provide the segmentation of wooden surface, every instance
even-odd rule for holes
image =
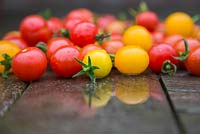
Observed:
[[[8,111],[0,120],[0,134],[64,134],[68,133],[73,134],[86,134],[90,133],[97,134],[107,133],[112,134],[192,134],[199,134],[200,130],[199,126],[200,122],[200,112],[199,108],[200,98],[200,82],[199,84],[200,78],[192,76],[185,72],[179,72],[175,77],[163,76],[159,77],[153,74],[148,71],[141,75],[137,76],[127,76],[119,74],[116,70],[113,70],[110,76],[105,79],[99,80],[97,82],[96,97],[92,96],[92,107],[89,109],[88,102],[88,94],[86,93],[89,83],[88,78],[84,77],[73,79],[65,79],[57,77],[51,72],[46,73],[40,80],[32,83],[28,86],[13,76],[12,76],[7,80],[0,79],[0,95],[3,96],[0,100],[0,112],[3,113],[8,110]],[[21,96],[11,108],[9,111],[8,108],[5,104],[13,104],[17,97],[15,96]]]

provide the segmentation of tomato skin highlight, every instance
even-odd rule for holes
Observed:
[[[194,75],[199,76],[200,76],[200,47],[197,48],[190,52],[188,57],[186,61],[185,62],[185,66],[187,70],[187,71]]]
[[[29,47],[27,48],[22,50],[16,55],[14,57],[12,61],[12,69],[14,73],[17,77],[23,81],[33,81],[37,80],[42,76],[45,71],[47,67],[47,59],[45,54],[39,49],[35,47]]]
[[[50,59],[50,58],[53,54],[54,53],[60,48],[66,46],[73,46],[73,44],[69,39],[62,37],[55,37],[57,38],[52,38],[52,39],[48,41],[47,52],[47,58]]]
[[[82,47],[88,44],[92,44],[95,43],[96,39],[96,36],[98,32],[98,28],[93,23],[87,22],[81,22],[83,23],[79,23],[73,27],[74,28],[69,31],[70,33],[70,38],[74,44],[79,46]]]
[[[63,47],[59,49],[51,56],[50,60],[50,64],[52,69],[57,75],[62,77],[69,78],[73,76],[75,74],[80,71],[82,67],[81,66],[75,59],[75,58],[80,59],[79,56],[80,56],[80,52],[77,48],[70,46],[66,47]]]
[[[51,33],[48,28],[46,21],[41,16],[37,15],[32,15],[25,17],[22,21],[20,25],[20,30],[22,38],[27,42],[29,46],[35,46],[38,42],[43,41],[41,42],[46,42],[50,39],[51,35]]]

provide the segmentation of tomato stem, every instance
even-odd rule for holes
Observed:
[[[128,11],[131,16],[135,17],[140,13],[146,11],[150,10],[149,9],[147,4],[143,1],[139,4],[139,8],[137,10],[135,9],[129,8],[129,10]]]
[[[199,14],[198,14],[193,16],[192,15],[192,19],[194,22],[195,24],[198,20],[199,22],[200,16]]]
[[[0,61],[0,64],[4,66],[4,69],[2,73],[2,77],[5,79],[9,77],[7,76],[9,71],[11,67],[11,64],[13,57],[12,57],[5,53],[2,54],[2,55],[4,59],[5,60]]]
[[[70,38],[70,34],[68,29],[61,29],[57,31],[52,35],[53,39],[55,37],[63,37]]]
[[[110,57],[113,65],[114,65],[115,55],[113,54],[109,54]]]
[[[105,39],[109,39],[110,37],[110,33],[106,34],[102,33],[101,34],[97,34],[96,37],[96,41],[100,44],[102,44]]]
[[[47,46],[46,43],[42,42],[40,42],[36,44],[36,47],[40,49],[41,50],[46,54],[47,50]]]
[[[49,20],[52,16],[52,12],[48,7],[47,9],[39,13],[39,15],[41,15],[45,20]]]
[[[183,38],[185,48],[185,52],[181,52],[177,53],[179,54],[179,57],[172,57],[175,59],[183,62],[184,61],[188,58],[189,52],[190,50],[189,49],[188,42],[184,39]]]
[[[163,63],[161,70],[162,73],[167,74],[170,76],[174,76],[177,70],[177,68],[175,64],[171,63],[171,61],[167,60],[164,62]]]

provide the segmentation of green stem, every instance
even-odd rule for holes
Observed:
[[[40,42],[36,44],[36,47],[40,49],[41,50],[46,54],[47,50],[47,46],[46,43],[42,42]]]
[[[161,72],[169,75],[170,76],[174,76],[177,70],[177,68],[175,64],[171,63],[171,61],[167,60],[165,62],[164,61],[161,69]]]
[[[5,53],[2,54],[2,55],[4,59],[5,60],[0,61],[0,65],[3,65],[4,67],[4,69],[2,73],[2,77],[5,79],[9,77],[7,76],[9,72],[10,68],[11,70],[11,65],[13,57],[12,57]]]
[[[179,57],[173,57],[173,58],[182,62],[186,60],[188,57],[189,53],[190,49],[189,51],[189,46],[187,40],[183,39],[184,42],[185,52],[179,52]]]
[[[102,44],[104,40],[111,38],[110,37],[110,33],[106,34],[102,33],[101,34],[97,34],[96,37],[96,41],[100,44]]]
[[[41,15],[45,20],[49,20],[52,16],[52,12],[49,8],[39,13],[39,15]]]

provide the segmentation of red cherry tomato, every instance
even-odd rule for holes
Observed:
[[[97,25],[100,29],[104,30],[106,26],[116,20],[116,17],[114,15],[110,14],[106,14],[101,16],[97,19]]]
[[[48,21],[47,19],[47,24],[49,31],[50,29],[51,35],[58,31],[59,30],[63,28],[64,28],[64,24],[60,19],[56,17],[54,17],[50,18]]]
[[[51,34],[47,26],[47,24],[43,17],[42,17],[38,15],[30,15],[23,19],[20,25],[20,30],[22,38],[27,42],[29,46],[35,46],[38,42],[43,41],[41,42],[46,42],[50,39],[51,35]]]
[[[54,53],[59,49],[64,46],[73,46],[73,44],[69,39],[62,37],[56,37],[58,38],[53,38],[50,40],[48,42],[47,47],[48,45],[47,50],[47,56],[49,60],[52,55]]]
[[[194,51],[192,50],[200,46],[200,42],[198,40],[191,38],[186,38],[188,39],[184,39],[187,41],[189,49],[189,51]],[[178,55],[179,52],[185,52],[185,48],[184,41],[182,40],[180,40],[176,42],[173,47],[174,47]]]
[[[166,25],[162,22],[161,22],[155,27],[155,31],[161,32],[165,32],[166,31],[165,26]]]
[[[173,56],[177,56],[177,54],[173,47],[167,44],[161,44],[154,46],[149,50],[149,54],[150,60],[149,67],[153,72],[157,73],[161,73],[161,69],[164,62],[167,60],[171,61],[173,64],[178,65],[179,62],[173,58]]]
[[[98,30],[97,26],[92,23],[88,22],[81,22],[83,23],[79,23],[73,27],[74,28],[69,31],[70,33],[70,38],[74,44],[78,45],[78,46],[82,47],[88,44],[92,44],[95,43],[96,39],[96,36],[98,32]]]
[[[45,54],[39,49],[35,47],[29,47],[27,48],[22,50],[16,55],[14,57],[12,61],[12,69],[15,75],[20,79],[24,81],[33,81],[39,79],[45,71],[47,66],[47,59]]]
[[[157,14],[151,11],[146,11],[139,13],[136,17],[136,24],[139,25],[144,26],[147,30],[152,31],[154,30],[159,23],[159,20]]]
[[[10,31],[12,32],[8,32],[8,33],[4,35],[3,40],[7,40],[15,38],[21,38],[21,35],[19,31]]]
[[[174,34],[176,35],[171,35],[166,37],[163,41],[163,43],[166,43],[172,46],[174,46],[176,42],[183,39],[183,36],[178,34]]]
[[[152,33],[151,32],[153,43],[154,45],[162,43],[165,36],[165,33],[164,32],[160,32],[156,31]]]
[[[75,59],[75,58],[79,58],[80,54],[80,52],[77,48],[73,47],[64,47],[59,49],[51,56],[50,60],[50,64],[53,71],[58,75],[62,77],[66,77],[67,78],[72,77],[72,76],[80,71],[82,67],[81,66]]]
[[[74,18],[76,19],[69,19],[64,22],[64,26],[66,30],[67,29],[68,31],[72,31],[70,30],[74,28],[73,27],[77,24],[81,22],[86,22],[80,19]]]
[[[120,34],[111,34],[110,39],[111,40],[115,40],[122,41],[122,35]]]
[[[9,41],[17,45],[19,48],[23,49],[28,47],[28,44],[21,38],[12,38],[10,39],[6,39]]]
[[[200,76],[200,47],[197,48],[190,52],[188,57],[186,61],[185,62],[185,66],[188,71],[189,72],[194,75],[199,76]]]
[[[90,10],[83,8],[79,8],[81,9],[76,9],[71,11],[66,15],[65,20],[72,19],[80,19],[84,21],[94,22],[93,21],[93,14]]]
[[[93,44],[89,44],[85,46],[84,46],[81,51],[80,58],[82,61],[84,57],[89,51],[96,50],[102,50],[103,48],[101,46]]]
[[[108,52],[106,53],[112,54],[116,54],[117,51],[125,45],[121,42],[123,41],[116,41],[118,40],[114,41],[110,40],[111,41],[107,41],[102,44],[102,48],[106,50]]]

